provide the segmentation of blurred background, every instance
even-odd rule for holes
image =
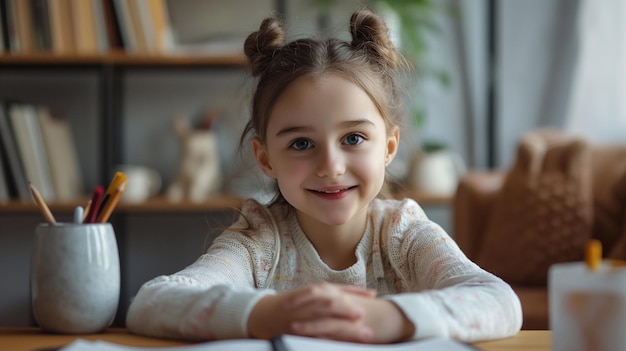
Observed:
[[[440,143],[461,154],[469,168],[508,167],[512,161],[517,140],[524,133],[538,127],[549,126],[581,134],[597,142],[626,143],[626,106],[623,98],[626,67],[623,63],[626,41],[622,37],[626,24],[622,17],[626,10],[624,1],[547,0],[509,1],[467,0],[396,1],[373,0],[368,2],[347,0],[325,1],[302,0],[268,1],[229,1],[217,6],[218,1],[171,1],[172,21],[182,42],[197,41],[226,29],[239,39],[256,29],[260,20],[273,11],[283,12],[291,38],[313,34],[347,37],[347,24],[350,13],[361,6],[369,6],[384,15],[401,50],[417,67],[407,103],[407,121],[413,131],[403,134],[408,148],[428,143]],[[412,114],[416,105],[424,114],[416,120]],[[413,40],[406,31],[415,31],[421,37]],[[242,14],[238,8],[252,9]]]
[[[368,2],[348,0],[228,0],[180,0],[166,2],[169,25],[165,48],[158,54],[196,56],[239,53],[245,36],[256,29],[264,17],[275,14],[285,19],[290,39],[308,35],[348,37],[347,26],[350,13],[363,5],[375,9],[387,19],[394,41],[416,69],[405,74],[407,127],[403,129],[401,154],[392,165],[392,172],[401,179],[408,176],[412,153],[418,149],[444,147],[459,155],[468,169],[510,167],[519,137],[529,130],[547,126],[582,134],[597,142],[624,143],[626,134],[626,106],[623,97],[626,74],[623,62],[625,51],[623,14],[626,6],[622,1],[556,0],[501,1],[493,0],[372,0]],[[153,69],[148,65],[139,65],[120,74],[119,111],[113,111],[119,119],[115,163],[149,166],[162,174],[164,187],[172,181],[178,169],[181,151],[172,127],[172,120],[177,114],[198,122],[210,108],[220,112],[213,129],[218,133],[220,160],[226,178],[235,179],[241,172],[237,144],[240,131],[248,116],[250,79],[243,69],[188,69],[178,66]],[[99,158],[99,146],[92,143],[99,137],[101,122],[94,122],[102,112],[97,72],[59,66],[54,69],[19,68],[3,65],[1,73],[0,98],[45,105],[71,122],[84,182],[83,191],[87,195],[109,172]],[[250,188],[234,182],[224,184],[225,190]]]

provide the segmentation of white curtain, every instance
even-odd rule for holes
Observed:
[[[564,128],[583,135],[598,143],[626,143],[626,2],[622,0],[582,0],[580,4],[580,10],[576,27],[576,33],[579,38],[578,60],[573,73],[572,95],[569,103]]]
[[[496,168],[509,167],[514,160],[517,142],[522,135],[539,127],[555,127],[584,136],[596,143],[611,143],[626,144],[626,0],[528,0],[524,1],[498,1],[497,34],[498,60],[496,68]]]

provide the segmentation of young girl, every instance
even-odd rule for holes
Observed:
[[[384,200],[377,198],[384,184],[386,166],[391,162],[398,148],[401,113],[398,89],[394,80],[401,61],[389,39],[386,24],[370,10],[359,10],[350,19],[352,41],[300,39],[285,44],[285,33],[279,21],[268,17],[245,41],[245,51],[253,74],[258,80],[252,104],[252,114],[241,140],[250,135],[255,159],[265,174],[277,181],[278,197],[267,207],[251,199],[244,202],[240,219],[217,238],[207,252],[190,266],[170,276],[157,277],[142,286],[127,312],[127,327],[133,332],[155,336],[199,340],[233,338],[270,338],[283,333],[367,343],[385,343],[436,336],[452,337],[466,342],[512,336],[519,331],[522,319],[519,299],[505,282],[469,261],[443,229],[428,219],[414,200]]]

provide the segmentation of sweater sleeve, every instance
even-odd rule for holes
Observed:
[[[468,342],[501,338],[512,336],[520,330],[522,322],[522,312],[519,298],[508,284],[494,275],[482,269],[468,259],[456,244],[440,226],[428,219],[418,204],[406,201],[393,217],[388,239],[390,261],[405,284],[406,292],[386,297],[397,305],[414,324],[415,328],[414,339],[439,336],[449,337]]]
[[[243,205],[241,219],[230,228],[246,228],[251,234],[247,235],[235,230],[228,230],[217,237],[207,252],[186,268],[174,274],[155,278],[143,285],[131,303],[126,318],[126,323],[129,330],[135,333],[153,336],[194,340],[205,340],[247,337],[247,319],[254,305],[263,297],[275,291],[256,289],[265,283],[258,280],[265,279],[272,264],[277,237],[266,212],[261,209],[259,204],[249,202]]]

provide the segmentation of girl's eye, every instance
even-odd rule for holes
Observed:
[[[311,146],[312,148],[312,144],[309,140],[305,139],[297,139],[291,143],[290,148],[300,151],[301,150],[305,150],[310,148]]]
[[[361,143],[365,140],[363,136],[359,134],[351,134],[347,136],[344,139],[343,143],[347,145],[357,145]]]

